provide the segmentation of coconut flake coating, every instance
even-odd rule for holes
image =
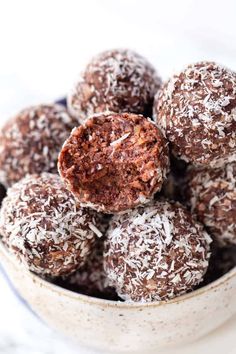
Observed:
[[[28,108],[22,111],[6,123],[0,131],[0,182],[7,187],[10,186],[28,174],[39,174],[44,172],[57,173],[57,158],[62,145],[69,135],[72,129],[79,124],[71,117],[70,117],[63,106],[55,104],[50,105],[40,105]]]
[[[114,289],[107,286],[107,278],[105,272],[103,268],[103,256],[104,242],[104,238],[100,238],[95,240],[96,241],[92,251],[87,260],[84,266],[68,277],[64,277],[58,280],[57,284],[64,287],[76,292],[84,294],[90,296],[108,299],[112,300],[116,300],[118,297]]]
[[[169,165],[168,150],[167,143],[159,129],[152,122],[140,115],[125,113],[121,114],[102,114],[89,119],[85,124],[73,130],[71,135],[64,145],[59,157],[59,172],[68,187],[82,205],[107,213],[114,213],[128,210],[137,206],[148,202],[161,187],[166,175]]]
[[[209,165],[214,168],[236,160],[236,74],[230,70],[213,62],[201,62],[187,66],[185,70],[171,78],[156,95],[154,105],[154,112],[155,120],[162,130],[164,134],[171,143],[173,148],[173,152],[182,159],[195,165]]]
[[[104,52],[94,57],[85,69],[72,91],[68,96],[68,108],[71,114],[75,116],[82,123],[91,115],[105,111],[110,111],[119,113],[128,112],[143,114],[146,116],[150,116],[154,96],[160,87],[161,81],[152,65],[144,58],[138,54],[130,50],[122,49],[117,49]]]
[[[142,207],[134,210],[130,213],[114,216],[107,234],[107,240],[105,244],[104,267],[109,280],[109,285],[115,287],[119,296],[127,301],[144,302],[168,300],[192,290],[195,286],[201,282],[208,266],[210,254],[210,246],[211,239],[200,224],[194,221],[190,213],[179,204],[172,204],[166,201],[159,201],[146,207]]]
[[[44,173],[41,176],[29,175],[8,189],[7,196],[3,201],[0,216],[0,234],[3,235],[3,241],[10,251],[32,271],[41,275],[58,276],[72,273],[79,267],[83,266],[94,244],[96,235],[101,236],[100,232],[97,228],[96,223],[97,223],[95,213],[81,208],[77,205],[73,196],[63,185],[59,177],[60,176]]]
[[[207,227],[210,233],[221,246],[227,245],[236,244],[236,163],[231,163],[220,169],[208,169],[204,168],[198,170],[194,169],[189,169],[187,177],[188,189],[188,195],[192,211],[197,214],[198,219]]]

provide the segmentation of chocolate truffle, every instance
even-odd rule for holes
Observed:
[[[85,124],[73,130],[71,135],[64,145],[59,157],[59,171],[62,178],[82,206],[89,207],[107,213],[115,213],[127,210],[148,202],[161,187],[169,164],[167,143],[154,123],[140,115],[124,113],[122,114],[102,114],[89,119]]]
[[[97,239],[95,245],[84,266],[82,267],[69,277],[64,277],[58,280],[56,284],[66,288],[70,290],[90,296],[112,300],[116,300],[118,297],[114,289],[107,286],[107,278],[103,268],[103,258],[104,238]]]
[[[41,105],[28,108],[22,111],[10,120],[6,124],[0,131],[0,182],[7,187],[10,186],[28,174],[39,174],[44,172],[57,173],[57,162],[58,154],[64,141],[68,138],[72,129],[79,124],[74,119],[70,117],[64,108],[60,105],[53,104],[51,105]]]
[[[121,49],[119,50],[112,50],[104,52],[95,57],[87,66],[81,76],[81,77],[68,97],[68,108],[71,114],[75,116],[82,123],[90,116],[100,112],[109,111],[118,113],[127,112],[142,114],[149,116],[151,112],[154,96],[160,87],[161,81],[155,70],[147,60],[138,54],[129,50]]]
[[[214,168],[236,160],[236,74],[230,70],[212,62],[201,62],[188,66],[185,70],[171,78],[156,95],[154,105],[154,115],[156,121],[171,144],[175,154],[186,161],[196,165],[208,165]]]
[[[119,296],[127,301],[135,301],[144,302],[168,300],[192,290],[195,286],[201,282],[208,266],[210,254],[210,246],[211,238],[203,229],[201,225],[194,221],[190,213],[179,204],[172,204],[163,200],[158,202],[153,203],[146,207],[141,207],[129,213],[114,216],[111,222],[107,235],[107,240],[105,244],[104,267],[108,277],[110,286],[114,286]]]
[[[8,189],[7,197],[3,200],[0,216],[0,232],[3,236],[3,242],[14,255],[32,271],[41,275],[47,275],[53,277],[72,273],[79,267],[83,266],[94,244],[96,235],[101,236],[101,232],[97,229],[95,212],[86,210],[81,208],[77,205],[73,196],[63,185],[59,176],[45,173],[40,176],[34,175],[29,175]]]
[[[190,169],[188,172],[188,195],[190,199],[190,204],[193,212],[197,214],[198,219],[207,227],[210,233],[220,245],[227,245],[236,244],[236,163],[231,163],[220,169],[208,169],[204,168],[200,169]]]

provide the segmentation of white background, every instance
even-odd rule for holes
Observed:
[[[160,1],[150,0],[93,0],[73,1],[57,0],[25,1],[0,0],[0,124],[11,115],[28,104],[47,102],[64,95],[71,87],[82,67],[91,56],[104,49],[119,47],[128,47],[136,50],[146,56],[156,67],[164,79],[187,64],[197,60],[210,59],[226,65],[236,70],[236,2],[227,0],[216,1],[206,0],[164,0]],[[42,324],[23,308],[8,287],[4,279],[0,277],[0,354],[37,354],[86,353],[74,345],[65,341]],[[236,354],[235,334],[236,318],[218,331],[190,347],[180,350],[175,349],[174,353],[189,354],[212,353]]]

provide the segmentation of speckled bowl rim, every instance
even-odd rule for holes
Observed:
[[[100,306],[107,307],[126,309],[137,309],[154,307],[167,306],[173,304],[178,304],[193,298],[215,290],[228,281],[236,276],[236,267],[233,268],[223,276],[209,284],[191,292],[180,296],[168,301],[155,301],[147,303],[136,303],[107,300],[89,296],[81,294],[75,292],[64,288],[41,278],[37,275],[24,268],[7,250],[0,241],[0,254],[2,253],[16,268],[21,267],[24,273],[30,277],[33,281],[33,283],[37,283],[40,287],[43,287],[49,290],[62,296],[83,302],[88,304],[92,304]],[[0,261],[1,263],[1,256]]]

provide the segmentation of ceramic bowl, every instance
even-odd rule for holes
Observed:
[[[101,350],[102,352],[109,351],[113,353],[118,352],[141,352],[146,354],[151,351],[167,347],[182,345],[195,340],[215,329],[231,317],[236,311],[236,267],[216,281],[198,290],[168,302],[155,302],[147,304],[135,304],[116,302],[94,298],[72,292],[52,284],[29,272],[8,253],[4,246],[0,242],[0,258],[3,266],[15,288],[35,313],[49,325],[64,334],[71,337],[83,345]]]

